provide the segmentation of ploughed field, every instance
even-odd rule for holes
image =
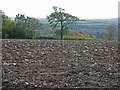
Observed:
[[[41,90],[38,88],[52,88],[50,89],[59,88],[117,88],[119,87],[118,82],[118,78],[120,75],[120,73],[118,73],[118,59],[119,61],[118,52],[118,41],[111,41],[83,40],[32,40],[12,39],[3,39],[2,42],[2,76],[3,82],[2,84],[3,90],[26,90],[24,89],[31,90]]]

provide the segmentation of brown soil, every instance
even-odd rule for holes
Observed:
[[[11,90],[44,90],[42,89],[48,88],[52,89],[59,88],[114,88],[118,89],[119,85],[118,84],[118,78],[120,78],[120,73],[118,73],[118,59],[119,61],[118,52],[118,41],[102,41],[90,40],[92,41],[84,40],[86,41],[78,40],[18,40],[15,39],[11,40],[2,40],[2,51],[3,55],[2,59],[2,68],[3,90],[9,90],[12,88]]]

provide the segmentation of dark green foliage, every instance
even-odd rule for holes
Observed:
[[[2,38],[17,38],[15,39],[20,38],[25,38],[26,36],[25,37],[25,32],[21,29],[18,27],[17,26],[17,25],[15,21],[10,19],[10,18],[7,17],[9,16],[3,15],[2,18]]]
[[[19,13],[17,16],[16,14],[15,22],[16,20],[17,27],[18,27],[23,30],[24,30],[28,38],[35,38],[36,34],[35,36],[35,30],[38,29],[39,26],[40,28],[41,24],[42,23],[38,22],[40,21],[34,18],[28,17],[27,18],[23,15],[22,14],[20,15]]]
[[[41,28],[42,22],[41,24],[39,20],[34,18],[30,18],[29,21],[29,30],[32,30],[33,34],[33,39],[37,38],[36,37],[36,31],[40,26]]]
[[[40,25],[42,24],[38,21],[40,20],[34,19],[36,18],[25,17],[25,15],[21,14],[16,15],[15,20],[13,20],[9,18],[4,13],[2,16],[2,38],[18,39],[30,39],[35,38],[36,34],[35,36],[35,30],[39,28],[38,27],[42,26]]]
[[[36,37],[36,39],[40,39],[49,40],[59,40],[59,38],[51,36],[40,36]]]

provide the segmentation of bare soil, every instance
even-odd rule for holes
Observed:
[[[118,79],[120,78],[120,73],[118,72],[119,68],[119,58],[118,41],[103,41],[89,40],[91,41],[85,40],[24,40],[20,39],[16,40],[16,39],[7,40],[3,39],[2,42],[2,77],[3,81],[2,85],[2,90],[43,90],[47,88],[54,90],[58,88],[63,90],[63,88],[92,88],[90,89],[97,88],[115,88],[117,90],[119,87]]]

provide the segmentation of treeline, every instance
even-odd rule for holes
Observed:
[[[28,17],[28,15],[26,18],[24,14],[20,14],[16,15],[16,17],[14,19],[10,18],[3,13],[5,12],[0,11],[2,18],[2,38],[15,39],[32,39],[36,38],[36,35],[35,30],[37,29],[42,25],[40,21],[32,17]]]

